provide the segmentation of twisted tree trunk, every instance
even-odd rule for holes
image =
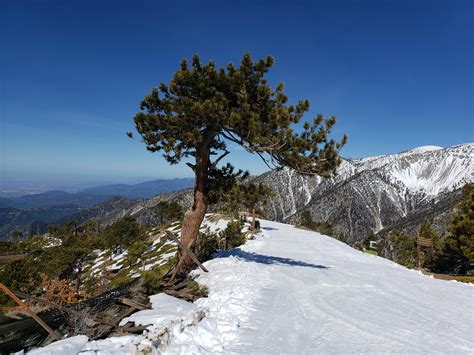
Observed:
[[[208,176],[210,164],[210,150],[209,145],[212,137],[207,137],[196,147],[196,163],[194,168],[195,174],[194,201],[191,209],[185,213],[182,225],[181,234],[181,241],[183,245],[190,246],[189,249],[194,250],[200,227],[208,207],[208,201],[207,197],[208,189]],[[183,258],[179,272],[193,269],[195,265],[191,258],[187,254],[180,251],[179,258]]]

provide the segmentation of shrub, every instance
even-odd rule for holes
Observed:
[[[239,246],[245,243],[246,239],[246,235],[242,232],[243,224],[242,220],[232,221],[228,222],[226,229],[225,229],[218,234],[223,240],[225,250],[231,249]]]
[[[219,237],[216,233],[212,233],[208,230],[205,232],[200,232],[197,241],[196,250],[196,254],[199,260],[203,262],[211,259],[212,255],[219,249]]]
[[[413,268],[415,266],[416,254],[416,238],[408,235],[402,232],[394,230],[390,234],[390,242],[392,246],[394,254],[394,261],[409,268]]]

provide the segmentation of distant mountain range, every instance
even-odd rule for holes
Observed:
[[[454,205],[459,200],[460,190],[465,183],[474,183],[474,144],[469,143],[447,148],[431,146],[420,147],[396,154],[358,159],[344,159],[335,176],[327,179],[317,176],[303,176],[289,169],[274,170],[254,178],[254,182],[261,182],[271,187],[276,194],[264,208],[265,218],[290,223],[297,223],[303,211],[309,210],[315,221],[326,221],[332,224],[336,235],[343,235],[349,243],[355,244],[369,234],[374,233],[384,236],[392,229],[400,229],[413,234],[425,217],[432,218],[439,233],[444,233]],[[100,196],[97,191],[106,191],[110,193],[119,189],[135,196],[133,191],[142,191],[143,198],[132,200],[125,198],[118,198],[66,213],[57,220],[62,221],[73,219],[82,222],[90,218],[99,218],[104,226],[126,215],[131,215],[144,225],[153,225],[158,222],[152,212],[157,203],[164,200],[177,202],[188,208],[192,202],[192,189],[187,189],[162,194],[149,198],[144,197],[148,183],[144,183],[140,188],[127,190],[120,185],[113,185],[97,190],[92,189],[94,196]],[[192,186],[192,179],[183,179],[189,184],[183,188]],[[0,235],[6,236],[5,230],[0,226]],[[90,188],[79,193],[90,193]],[[0,211],[0,225],[2,217]]]
[[[132,199],[143,198],[150,198],[156,195],[180,190],[193,186],[194,179],[187,178],[181,179],[160,179],[137,184],[113,184],[94,187],[83,189],[75,193],[55,190],[48,191],[36,194],[29,194],[18,197],[4,198],[0,198],[0,207],[11,207],[20,209],[48,207],[67,204],[83,207],[93,206],[110,198],[116,196]]]
[[[193,186],[194,179],[185,178],[181,179],[162,179],[136,184],[117,184],[100,186],[84,189],[75,193],[54,190],[41,193],[9,198],[0,198],[0,239],[6,239],[15,228],[19,229],[27,234],[30,230],[44,232],[48,223],[55,223],[79,212],[83,209],[102,203],[114,197],[118,197],[126,201],[141,198],[150,198],[156,195],[181,190]]]
[[[416,148],[397,154],[359,159],[344,159],[335,177],[324,179],[318,176],[303,176],[289,169],[274,170],[254,178],[254,182],[261,182],[271,187],[276,194],[264,208],[265,218],[290,223],[297,223],[303,211],[309,210],[314,220],[332,223],[336,235],[343,235],[349,243],[354,244],[369,234],[374,233],[384,236],[392,229],[398,229],[414,234],[425,217],[431,218],[439,233],[444,233],[453,208],[460,196],[460,190],[464,184],[474,182],[474,144],[465,144],[447,148],[428,146]],[[132,201],[125,200],[103,203],[80,211],[74,215],[75,220],[82,221],[94,217],[100,218],[105,226],[126,215],[134,216],[143,225],[152,225],[157,222],[152,212],[154,205],[163,200],[178,202],[188,209],[192,202],[192,190],[188,189],[144,199]]]

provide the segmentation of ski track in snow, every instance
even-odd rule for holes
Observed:
[[[213,336],[221,339],[221,343],[214,341],[212,346],[199,340],[190,345],[194,339],[188,335],[183,343],[178,337],[171,342],[166,352],[186,354],[191,348],[200,352],[245,353],[289,353],[293,354],[330,353],[474,353],[474,287],[470,285],[434,279],[405,268],[388,260],[359,252],[334,239],[274,222],[262,221],[265,235],[206,264],[210,271],[208,274],[197,272],[199,282],[209,286],[209,298],[199,300],[196,304],[207,309],[207,316],[192,331],[198,333],[204,328],[212,329]]]
[[[332,238],[283,224],[261,220],[263,232],[240,248],[219,254],[217,258],[204,263],[210,272],[193,271],[197,281],[209,287],[209,297],[200,299],[193,304],[162,294],[152,296],[153,309],[136,313],[121,323],[132,320],[139,324],[152,324],[146,334],[137,336],[115,337],[85,343],[84,337],[74,337],[51,344],[56,354],[184,354],[234,353],[257,354],[336,354],[375,353],[474,354],[474,286],[453,281],[436,280],[382,258],[362,253]],[[50,354],[47,347],[32,353]]]

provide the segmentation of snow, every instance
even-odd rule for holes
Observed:
[[[406,153],[422,154],[422,153],[434,151],[444,149],[443,147],[432,145],[425,145],[427,146],[422,146],[411,149],[406,151]]]
[[[88,342],[87,336],[83,335],[77,336],[61,340],[51,344],[46,347],[42,348],[38,348],[28,352],[28,354],[37,355],[63,355],[76,354],[80,352]]]
[[[150,325],[159,325],[164,322],[167,322],[181,318],[195,310],[196,306],[192,303],[170,296],[163,293],[149,297],[152,304],[152,309],[138,312],[124,319],[120,323],[120,325],[124,325],[130,321],[135,322],[136,326],[143,325],[143,326]]]
[[[137,324],[150,325],[143,335],[128,337],[114,337],[86,344],[79,353],[84,354],[103,354],[112,353],[133,354],[141,351],[168,354],[235,353],[289,353],[293,354],[314,353],[441,353],[472,354],[474,350],[474,286],[467,284],[438,280],[407,269],[386,259],[362,253],[332,238],[283,224],[261,220],[263,232],[240,248],[219,254],[216,258],[205,263],[209,273],[196,270],[193,274],[198,282],[208,286],[209,297],[200,299],[193,304],[162,294],[151,297],[153,309],[138,312],[122,322],[133,321]],[[78,351],[68,350],[68,355]]]

